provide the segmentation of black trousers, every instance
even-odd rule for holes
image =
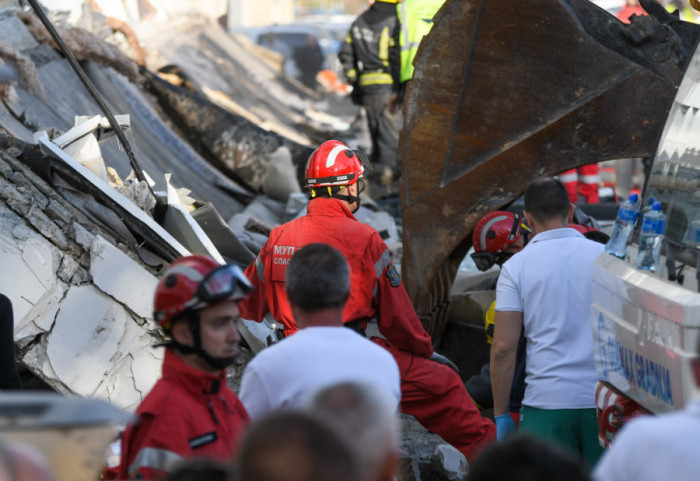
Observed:
[[[21,383],[16,364],[14,338],[14,324],[12,304],[10,300],[5,296],[0,293],[0,390],[6,390],[21,389]]]

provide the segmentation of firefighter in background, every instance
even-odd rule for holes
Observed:
[[[600,171],[597,162],[592,164],[584,165],[577,168],[566,171],[559,175],[558,178],[564,185],[571,203],[575,204],[579,202],[579,194],[583,198],[583,202],[590,204],[595,204],[599,203],[599,195]]]
[[[400,61],[398,47],[398,23],[396,7],[398,0],[375,0],[352,24],[338,55],[348,84],[353,86],[352,96],[353,102],[365,108],[372,145],[370,159],[374,168],[372,180],[390,188],[391,182],[401,174],[398,164],[398,136],[401,125],[399,111],[389,104],[395,96],[394,79],[398,74],[400,67]]]
[[[306,187],[311,191],[307,214],[274,229],[255,260],[245,273],[256,288],[248,299],[240,304],[242,317],[260,322],[268,312],[284,327],[284,336],[292,334],[298,329],[285,291],[285,268],[295,251],[309,244],[319,242],[328,244],[342,252],[350,266],[352,289],[343,313],[344,325],[366,335],[368,324],[380,331],[371,340],[388,350],[395,357],[401,376],[401,410],[415,417],[424,427],[440,436],[472,460],[483,446],[495,440],[495,427],[492,421],[483,417],[469,396],[452,362],[433,351],[431,338],[425,331],[408,297],[397,269],[391,262],[387,246],[375,229],[358,221],[353,215],[359,207],[365,169],[362,159],[363,155],[349,149],[339,141],[332,140],[323,143],[309,158],[306,168]]]
[[[208,256],[194,255],[175,260],[158,283],[154,300],[154,318],[166,333],[165,352],[161,377],[136,410],[137,422],[127,428],[122,437],[122,448],[118,479],[158,479],[169,473],[183,458],[206,457],[223,460],[231,459],[236,451],[238,441],[250,418],[239,399],[228,387],[225,368],[234,362],[240,337],[236,324],[239,318],[239,312],[236,302],[247,295],[251,287],[241,270],[235,265],[220,265]]]
[[[514,254],[523,249],[529,238],[530,230],[523,222],[524,218],[519,214],[505,211],[494,211],[482,217],[477,224],[472,235],[472,244],[474,248],[474,252],[471,256],[477,268],[481,271],[486,271],[494,265],[500,266]],[[519,412],[525,389],[525,339],[522,335],[518,344],[515,370],[509,400],[509,412],[517,426],[519,420]],[[468,379],[465,385],[469,394],[481,408],[493,408],[493,397],[491,388],[490,369],[490,364],[483,365],[479,375],[475,375]],[[488,344],[492,344],[495,312],[495,300],[490,306],[485,315],[485,330]]]

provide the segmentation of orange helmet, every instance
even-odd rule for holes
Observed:
[[[338,140],[330,140],[323,143],[312,153],[307,162],[305,170],[305,186],[308,188],[352,185],[362,178],[365,170],[366,157],[358,151],[354,151]]]
[[[192,255],[177,259],[173,262],[157,285],[154,301],[154,319],[167,333],[171,329],[173,319],[186,312],[195,311],[225,300],[235,300],[244,298],[251,290],[252,286],[239,267],[234,264],[220,265],[212,258],[201,255]]]

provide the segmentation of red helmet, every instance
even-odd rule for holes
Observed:
[[[201,255],[193,255],[180,258],[173,262],[157,285],[154,301],[154,320],[168,332],[171,327],[174,318],[187,311],[194,311],[225,300],[235,300],[244,298],[251,290],[252,286],[239,267],[234,264],[220,265],[212,258]]]
[[[305,170],[306,188],[351,185],[356,183],[362,177],[365,170],[363,162],[358,153],[349,148],[341,142],[336,140],[330,140],[323,143],[312,153],[307,162]]]
[[[494,211],[482,217],[476,226],[473,233],[472,242],[475,253],[479,254],[484,252],[497,253],[503,252],[513,244],[517,242],[523,232],[522,219],[520,215],[505,211]]]

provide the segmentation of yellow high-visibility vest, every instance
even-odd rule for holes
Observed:
[[[420,42],[424,36],[428,34],[432,27],[434,15],[446,0],[404,0],[396,6],[401,29],[399,42],[400,44],[400,57],[401,61],[400,76],[400,81],[403,82],[410,80],[413,76],[414,71],[413,60],[416,54]]]

